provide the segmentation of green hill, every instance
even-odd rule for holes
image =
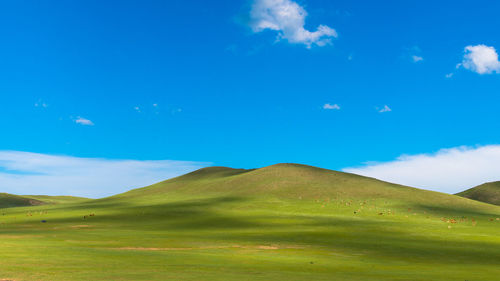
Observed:
[[[278,164],[264,168],[247,170],[222,167],[214,167],[204,168],[191,173],[146,187],[137,189],[115,196],[117,198],[166,197],[179,196],[198,197],[223,195],[235,197],[293,199],[338,200],[384,200],[395,206],[406,207],[418,207],[432,209],[461,209],[488,208],[487,206],[459,197],[447,194],[419,189],[390,183],[367,177],[298,164]]]
[[[20,207],[31,206],[35,206],[44,204],[44,202],[31,198],[4,193],[0,193],[0,208]]]
[[[46,204],[52,204],[73,203],[82,202],[90,199],[85,198],[69,196],[57,196],[35,195],[23,195],[23,196],[4,193],[0,193],[0,208],[24,207],[33,206],[38,206]]]
[[[38,280],[42,281],[83,280],[282,280],[291,281],[314,280],[399,280],[425,281],[454,280],[498,280],[500,273],[500,207],[452,195],[416,189],[356,175],[296,164],[280,164],[264,168],[248,170],[219,167],[205,168],[186,175],[103,199],[4,209],[0,215],[0,280]]]
[[[57,196],[37,195],[26,195],[22,197],[24,197],[33,199],[38,200],[46,204],[62,204],[75,203],[79,203],[84,202],[90,200],[90,199],[82,197],[68,196]]]
[[[500,181],[495,182],[489,182],[467,190],[457,194],[459,196],[479,201],[497,205],[500,205]]]

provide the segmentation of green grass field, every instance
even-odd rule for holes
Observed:
[[[268,280],[500,280],[500,207],[456,196],[410,188],[359,176],[299,165],[281,164],[254,170],[238,170],[226,168],[206,168],[184,176],[108,198],[95,200],[30,197],[45,203],[37,206],[8,208],[7,204],[0,205],[0,280]]]

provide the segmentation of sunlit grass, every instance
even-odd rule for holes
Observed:
[[[309,168],[277,166],[269,170],[246,172],[225,171],[222,175],[192,175],[114,197],[94,201],[0,209],[0,279],[27,280],[347,280],[498,280],[500,270],[500,207],[448,195],[405,188],[351,175],[334,174]]]

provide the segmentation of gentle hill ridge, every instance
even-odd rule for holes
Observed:
[[[205,179],[221,177],[231,176],[252,171],[247,169],[238,169],[226,167],[215,166],[213,167],[202,168],[187,174],[168,180],[173,182],[173,180],[180,179],[184,180],[185,179]]]
[[[476,208],[478,203],[458,196],[404,186],[358,175],[298,164],[284,163],[257,169],[236,169],[221,167],[214,167],[204,168],[179,177],[117,195],[112,198],[121,198],[125,197],[136,198],[151,196],[159,197],[174,195],[190,196],[194,197],[201,196],[232,196],[276,198],[289,199],[313,199],[318,200],[337,199],[341,200],[358,199],[364,200],[383,199],[403,205],[408,203],[414,205],[431,205],[435,206],[446,205],[450,209],[454,206]]]
[[[28,198],[23,196],[14,195],[5,193],[0,193],[0,208],[22,207],[43,205],[45,203],[44,202],[32,198]]]
[[[491,182],[480,185],[457,194],[459,196],[479,201],[496,205],[500,205],[500,180],[495,182]]]
[[[74,203],[83,202],[90,199],[86,198],[69,196],[58,196],[36,195],[16,195],[5,193],[0,193],[0,208],[22,207],[37,206],[48,204],[53,204]]]
[[[60,204],[79,203],[84,202],[92,199],[87,198],[83,197],[69,196],[59,196],[39,195],[23,195],[23,197],[37,200],[42,202],[45,204]]]
[[[289,163],[283,163],[256,169],[236,169],[224,167],[210,167],[201,169],[176,178],[168,180],[146,187],[132,190],[123,194],[160,193],[180,191],[185,192],[224,192],[249,195],[256,192],[260,193],[264,192],[270,194],[287,197],[315,197],[334,192],[345,195],[360,196],[366,193],[373,195],[402,190],[420,190],[415,188],[394,184],[363,176],[305,165]]]

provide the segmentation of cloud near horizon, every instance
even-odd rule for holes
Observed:
[[[22,195],[69,195],[96,198],[112,195],[148,185],[190,172],[209,165],[209,163],[166,160],[120,160],[96,158],[85,158],[16,151],[0,151],[0,192],[12,193]]]
[[[436,153],[430,154],[402,155],[393,161],[380,163],[368,163],[363,167],[345,168],[343,171],[371,177],[390,182],[431,190],[454,194],[487,182],[496,181],[500,181],[500,145],[488,145],[490,146],[468,147],[458,147],[440,150]]]
[[[250,26],[255,33],[261,32],[268,29],[273,30],[278,32],[277,40],[284,39],[293,44],[303,44],[310,49],[313,45],[320,46],[324,46],[331,43],[332,38],[337,38],[338,34],[334,29],[324,25],[319,25],[316,31],[310,31],[305,28],[305,20],[308,14],[304,8],[294,1],[288,0],[254,0],[250,12]]]

